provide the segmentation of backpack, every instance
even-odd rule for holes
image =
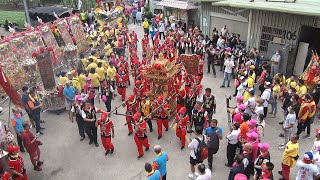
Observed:
[[[197,138],[195,138],[199,143],[196,154],[196,159],[197,157],[198,162],[203,162],[203,160],[205,160],[208,156],[208,147],[206,143],[205,144],[205,140],[204,135],[202,141],[201,141]]]

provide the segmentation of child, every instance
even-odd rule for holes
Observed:
[[[263,114],[260,114],[258,118],[257,130],[259,137],[259,143],[261,140],[263,136],[264,138],[264,133],[265,123],[264,118],[265,118]]]
[[[266,162],[265,165],[262,166],[262,178],[260,179],[265,180],[273,180],[273,178],[274,180],[272,171],[274,168],[274,164],[270,162]]]

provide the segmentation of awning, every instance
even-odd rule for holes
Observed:
[[[198,9],[198,7],[191,3],[185,1],[171,0],[163,0],[158,3],[155,5],[160,6],[169,7],[179,9],[187,10],[194,9]]]

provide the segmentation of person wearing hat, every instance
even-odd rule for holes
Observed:
[[[108,114],[107,112],[102,112],[101,117],[96,121],[95,125],[96,127],[100,126],[100,130],[101,140],[103,146],[106,152],[105,151],[105,155],[108,155],[109,153],[113,154],[114,150],[114,147],[112,143],[111,137],[114,138],[114,127],[113,122],[109,119]]]
[[[161,95],[157,98],[157,107],[160,107],[157,110],[156,114],[157,118],[156,119],[158,131],[158,139],[161,139],[162,135],[162,125],[164,126],[166,131],[168,131],[169,126],[168,121],[168,114],[169,106],[168,102],[166,102],[164,97],[165,96]]]
[[[257,132],[252,131],[251,133],[250,130],[247,134],[247,137],[246,142],[250,143],[252,147],[252,161],[254,162],[256,159],[258,155],[258,151],[259,149],[258,145],[259,141],[259,137],[258,139],[259,135],[258,136]],[[250,121],[247,123],[252,124]]]
[[[136,144],[138,151],[138,155],[137,159],[140,159],[144,154],[143,150],[143,146],[146,148],[145,151],[148,151],[150,146],[149,142],[148,141],[146,126],[147,123],[143,119],[141,116],[141,113],[137,112],[132,116],[133,122],[135,126],[136,131],[134,136],[134,140]]]
[[[282,170],[277,172],[284,177],[279,179],[280,180],[290,180],[290,170],[292,166],[299,157],[298,152],[299,154],[299,144],[298,142],[299,138],[297,134],[293,134],[291,137],[290,141],[286,144],[286,147],[283,153],[281,163],[282,161]]]
[[[99,111],[90,101],[87,101],[81,111],[81,114],[83,119],[85,123],[85,131],[88,136],[90,140],[89,142],[90,146],[93,142],[97,148],[99,145],[97,141],[97,127],[95,126],[96,118],[96,113],[100,112]]]
[[[262,170],[266,163],[269,162],[270,162],[270,158],[269,147],[270,147],[268,143],[259,143],[258,146],[260,149],[260,153],[256,159],[254,163],[254,167],[256,171],[255,176],[256,179],[259,179],[262,174]]]
[[[263,105],[264,109],[264,116],[267,117],[268,111],[268,106],[271,95],[271,83],[267,81],[264,84],[264,90],[261,96],[261,97],[264,101]]]
[[[184,107],[182,107],[177,114],[176,113],[175,119],[171,127],[173,127],[173,124],[177,123],[176,128],[176,135],[181,141],[181,150],[184,149],[186,141],[186,137],[187,129],[189,125],[189,118],[187,114],[186,113],[187,109]]]
[[[42,145],[42,142],[38,140],[38,136],[34,136],[32,132],[30,130],[30,126],[29,122],[24,122],[23,125],[22,137],[23,143],[25,146],[26,151],[29,153],[30,159],[34,167],[34,170],[38,171],[42,171],[41,166],[43,163],[43,161],[40,161],[40,151],[39,146]]]
[[[233,117],[233,122],[237,122],[241,125],[243,122],[243,115],[246,108],[247,107],[243,104],[239,104],[241,105],[238,105],[237,110],[239,112],[235,112],[234,116]]]
[[[14,180],[28,180],[28,176],[27,176],[25,167],[24,166],[24,162],[22,156],[18,153],[19,149],[19,146],[9,146],[7,147],[8,155],[8,165],[12,173],[13,177]],[[40,170],[40,168],[37,169]]]
[[[76,101],[75,102],[72,106],[70,111],[72,112],[71,120],[73,123],[73,116],[75,116],[78,127],[79,134],[81,138],[80,137],[80,141],[83,141],[85,138],[85,122],[83,120],[81,112],[84,105],[83,103],[83,99],[81,95],[77,95],[75,98]]]
[[[126,94],[127,82],[129,82],[129,75],[126,73],[125,72],[123,67],[119,67],[119,71],[118,72],[115,76],[116,81],[117,91],[121,97],[121,100],[124,101],[125,101]]]
[[[72,82],[70,81],[68,81],[65,86],[63,90],[63,94],[65,98],[65,103],[66,109],[68,112],[70,122],[71,120],[72,122],[72,112],[70,111],[73,103],[74,103],[76,90],[75,89],[72,85],[71,87]]]
[[[231,76],[233,71],[234,66],[235,66],[234,62],[231,58],[231,55],[228,55],[224,63],[225,69],[224,74],[224,78],[223,82],[221,86],[222,88],[225,87],[225,84],[227,80],[227,87],[231,86],[230,85]]]
[[[296,166],[299,168],[298,173],[296,179],[299,180],[305,179],[308,180],[312,180],[317,178],[314,178],[319,176],[319,172],[316,165],[313,164],[313,154],[310,152],[306,152],[303,157],[303,159],[302,161],[300,160],[297,161]]]
[[[136,96],[136,99],[139,101],[137,102],[141,102],[141,100],[145,92],[145,88],[142,81],[140,80],[136,80],[135,83],[135,87],[134,85],[133,91]]]
[[[149,99],[148,100],[148,96],[144,95],[145,96],[142,96],[141,102],[139,104],[142,116],[143,117],[147,120],[145,121],[149,124],[148,125],[151,133],[153,131],[153,127],[151,119],[151,116],[149,116],[151,112],[151,103]]]
[[[128,129],[128,136],[129,136],[133,133],[133,129],[132,124],[134,124],[133,115],[137,112],[139,104],[137,102],[134,94],[131,94],[127,99],[127,100],[123,102],[123,107],[127,106],[126,107],[126,122]]]

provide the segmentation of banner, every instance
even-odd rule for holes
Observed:
[[[198,75],[198,68],[200,59],[199,59],[197,55],[193,54],[194,55],[190,55],[182,54],[180,59],[181,59],[187,73],[193,75]]]

